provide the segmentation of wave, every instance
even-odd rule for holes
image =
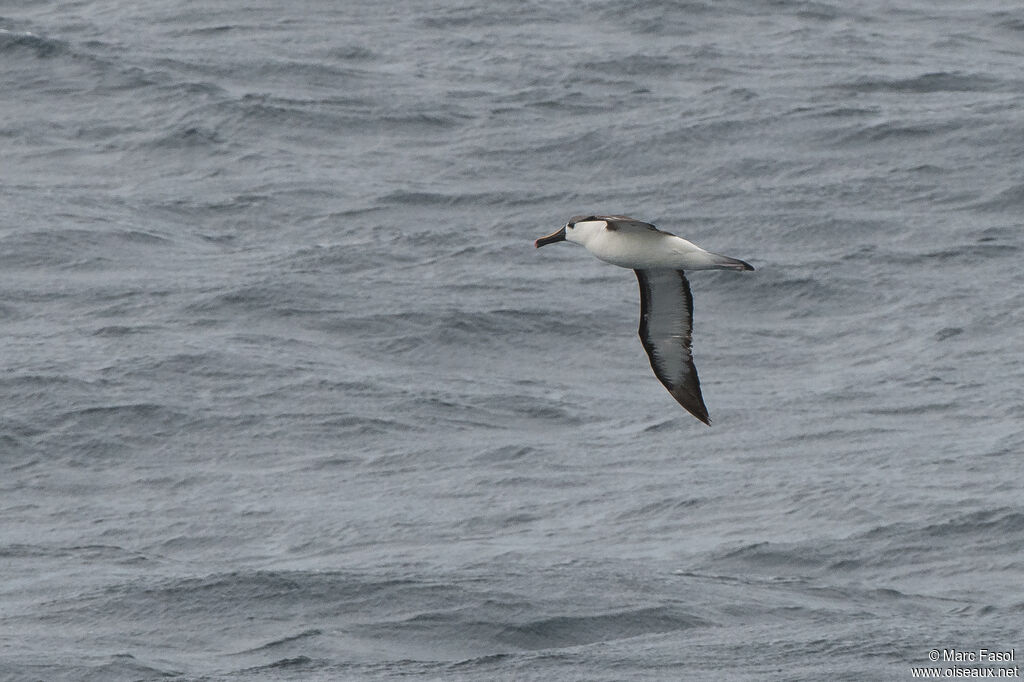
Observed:
[[[1017,213],[1024,209],[1024,184],[1015,184],[999,190],[992,196],[974,204],[969,207],[975,210],[991,212],[998,212],[1011,211]]]
[[[267,664],[243,669],[237,672],[244,675],[258,674],[272,672],[283,672],[289,674],[295,674],[303,672],[311,673],[322,670],[329,662],[325,660],[317,660],[305,655],[282,658]]]
[[[907,78],[867,77],[834,86],[841,89],[861,93],[886,92],[920,94],[943,92],[991,92],[1007,86],[1003,81],[984,74],[976,73],[946,72],[933,72]]]
[[[450,193],[403,190],[394,190],[377,198],[377,204],[382,207],[409,206],[419,206],[428,205],[446,207],[492,205],[498,205],[504,203],[509,195],[501,191],[480,193],[462,192],[464,191]]]
[[[896,523],[879,526],[863,534],[863,539],[880,540],[898,540],[903,546],[919,546],[921,541],[934,541],[940,543],[948,543],[966,540],[973,544],[1003,543],[1010,545],[1020,541],[1024,533],[1024,509],[1016,507],[999,507],[992,509],[985,509],[955,514],[943,521],[927,523]]]
[[[237,649],[229,655],[243,659],[269,658],[271,663],[315,655],[325,647],[342,647],[351,652],[386,648],[390,661],[422,651],[431,659],[452,662],[517,652],[561,649],[706,627],[709,620],[678,604],[642,604],[618,608],[596,609],[565,602],[559,604],[539,603],[512,592],[495,591],[472,581],[462,585],[424,578],[377,579],[366,573],[339,571],[242,571],[205,576],[164,579],[143,578],[43,605],[46,610],[57,609],[62,622],[72,627],[93,622],[95,618],[130,618],[143,624],[150,621],[206,623],[210,618],[235,620],[239,625],[268,614],[319,613],[335,622],[329,637],[321,627],[297,627]]]
[[[174,245],[174,239],[161,231],[110,227],[97,229],[67,228],[15,232],[0,238],[0,267],[10,270],[32,268],[44,266],[65,269],[106,269],[119,262],[130,262],[134,256],[144,254],[146,259],[158,257],[154,254]]]
[[[121,680],[160,679],[177,678],[183,674],[176,669],[156,667],[156,665],[142,662],[130,653],[123,653],[110,656],[106,662],[91,666],[86,665],[84,670],[77,666],[72,670],[68,670],[74,675],[74,679],[85,680],[108,680],[112,681]]]
[[[997,27],[1016,32],[1024,32],[1024,19],[1016,12],[997,12],[991,16],[998,18]]]
[[[22,78],[34,88],[38,67],[34,62],[44,60],[48,62],[46,69],[54,90],[71,97],[84,93],[103,95],[141,88],[165,81],[167,75],[161,71],[124,63],[122,46],[95,40],[72,42],[27,32],[17,32],[0,29],[0,55],[7,66],[11,67],[15,78]],[[108,122],[104,121],[99,125],[106,127]],[[16,70],[19,65],[23,71]]]
[[[259,652],[270,651],[310,639],[314,639],[323,635],[323,631],[316,628],[306,629],[294,634],[278,638],[253,648],[238,653],[245,654]]]
[[[293,135],[310,129],[330,137],[344,134],[369,133],[377,136],[388,133],[415,136],[460,129],[473,119],[461,105],[449,102],[427,106],[420,102],[396,98],[384,104],[374,97],[368,82],[377,78],[374,74],[360,69],[337,69],[327,65],[309,64],[305,68],[321,77],[336,80],[367,82],[360,88],[351,83],[344,94],[328,93],[321,97],[302,98],[267,92],[253,92],[231,97],[218,87],[215,92],[195,91],[188,94],[202,96],[189,107],[197,126],[214,122],[216,129],[226,136],[236,136],[243,133],[266,135],[266,126],[290,126]],[[164,91],[183,88],[185,84],[173,84],[163,87]],[[260,68],[261,75],[266,76],[272,64]]]
[[[200,293],[184,304],[180,314],[193,324],[206,325],[213,318],[225,319],[241,315],[251,315],[263,318],[270,317],[293,319],[303,316],[323,315],[332,311],[329,294],[318,282],[305,279],[268,276],[240,286],[228,287],[218,287],[210,293]]]
[[[859,145],[873,143],[921,140],[928,138],[939,137],[958,130],[965,126],[967,122],[951,121],[920,123],[913,122],[887,121],[887,122],[851,127],[829,134],[833,139],[832,145]]]
[[[867,571],[868,576],[884,568],[891,581],[898,581],[901,573],[916,573],[924,576],[940,574],[944,569],[946,548],[954,544],[975,555],[990,552],[997,557],[1024,540],[1024,510],[1014,507],[1000,507],[956,514],[938,522],[934,517],[884,524],[845,538],[813,538],[800,542],[758,542],[716,552],[702,564],[705,568],[742,575],[787,576],[806,580],[825,579],[834,583],[839,573],[851,580]]]
[[[652,634],[658,634],[688,630],[709,625],[707,621],[688,612],[670,607],[659,606],[585,615],[558,615],[529,621],[513,626],[502,627],[494,636],[497,641],[520,650],[553,649],[607,642]]]
[[[318,323],[322,328],[342,334],[392,359],[407,358],[421,362],[427,357],[440,361],[464,355],[472,351],[484,354],[466,360],[481,360],[501,354],[505,348],[534,349],[540,353],[556,345],[573,343],[589,331],[605,331],[600,322],[584,312],[563,313],[526,308],[510,308],[479,311],[448,309],[429,312],[415,312],[399,311],[393,314],[347,315],[336,322]]]
[[[386,639],[398,646],[411,644],[418,640],[442,642],[457,642],[472,643],[472,648],[488,655],[503,653],[561,649],[610,642],[643,636],[690,630],[709,625],[708,621],[685,610],[671,606],[657,606],[622,609],[596,613],[552,614],[537,618],[520,619],[514,616],[527,605],[494,599],[453,609],[429,610],[404,619],[378,622],[369,626],[363,636]],[[529,605],[528,610],[549,610],[539,605]]]
[[[648,502],[632,508],[616,515],[615,521],[631,521],[644,520],[648,521],[668,517],[674,518],[681,514],[691,513],[693,509],[700,507],[709,501],[705,498],[695,497],[696,498],[685,497],[681,498],[665,498],[652,502]]]
[[[141,146],[156,150],[163,149],[214,148],[224,143],[225,139],[217,130],[203,126],[185,125],[174,129],[159,136]]]
[[[55,413],[49,420],[48,429],[36,439],[37,446],[50,449],[51,453],[65,452],[76,461],[87,462],[96,462],[124,452],[134,452],[140,442],[172,437],[186,429],[196,421],[194,415],[189,411],[161,403],[140,402],[134,403],[93,405]]]
[[[20,32],[0,29],[0,54],[8,59],[20,53],[28,53],[39,59],[49,59],[70,53],[69,45],[66,41],[50,38],[25,31]]]
[[[469,5],[450,8],[439,7],[417,19],[417,23],[424,28],[443,30],[490,27],[498,25],[503,27],[530,24],[547,18],[554,20],[561,18],[548,3],[539,3],[533,0],[511,4],[506,11],[498,13],[491,8],[483,5],[477,6]]]
[[[475,456],[472,461],[486,465],[499,465],[511,463],[523,459],[535,458],[542,453],[536,448],[524,445],[505,445],[486,449]]]
[[[681,71],[683,67],[676,56],[639,54],[579,64],[577,68],[589,77],[593,72],[598,72],[627,77],[648,76],[664,77]]]

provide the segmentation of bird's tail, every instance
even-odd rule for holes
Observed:
[[[755,269],[747,262],[741,260],[708,252],[710,269],[726,269],[744,271],[751,271]]]

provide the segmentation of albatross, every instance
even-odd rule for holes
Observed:
[[[599,259],[617,266],[633,269],[639,282],[641,305],[639,335],[655,375],[682,407],[703,423],[710,425],[711,421],[701,393],[699,380],[691,352],[693,301],[685,270],[723,269],[743,271],[754,270],[751,265],[741,260],[709,252],[682,238],[657,228],[653,224],[621,215],[580,215],[572,217],[560,230],[535,240],[535,248],[562,241],[579,243]]]

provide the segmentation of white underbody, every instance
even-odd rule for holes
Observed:
[[[567,230],[566,239],[581,244],[596,257],[604,261],[621,267],[633,269],[672,269],[677,270],[736,269],[736,261],[707,251],[680,237],[664,232],[652,230],[609,230],[605,221],[577,222],[574,227]]]

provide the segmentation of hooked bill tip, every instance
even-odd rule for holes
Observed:
[[[566,240],[565,229],[567,228],[563,227],[551,234],[540,238],[535,241],[535,247],[540,247],[552,243]]]

